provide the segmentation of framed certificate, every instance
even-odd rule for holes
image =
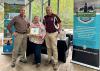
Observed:
[[[35,35],[39,34],[39,28],[31,28],[30,30],[30,34]]]

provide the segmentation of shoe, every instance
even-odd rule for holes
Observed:
[[[12,63],[11,66],[13,69],[15,67],[15,63]]]
[[[52,64],[52,60],[48,61],[48,59],[45,64],[47,66],[51,64]]]
[[[35,60],[34,62],[33,60],[32,65],[36,64]]]
[[[37,68],[40,67],[40,63],[37,63],[36,66]]]
[[[53,69],[56,71],[58,68],[58,64],[53,64]]]
[[[27,60],[18,60],[23,63],[27,63]]]

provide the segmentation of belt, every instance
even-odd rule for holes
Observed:
[[[59,31],[53,31],[51,32],[46,32],[49,33],[54,33]]]
[[[23,34],[27,34],[27,32],[21,32],[15,31],[18,33]]]

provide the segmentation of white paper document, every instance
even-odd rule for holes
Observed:
[[[35,35],[39,34],[39,28],[31,28],[30,30],[30,34]]]

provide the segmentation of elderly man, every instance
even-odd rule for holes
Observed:
[[[20,62],[26,63],[27,61],[26,60],[25,51],[26,53],[27,43],[27,30],[29,26],[29,23],[27,19],[26,20],[25,11],[25,7],[24,6],[20,7],[20,11],[19,9],[20,15],[14,17],[10,22],[7,27],[9,31],[13,36],[14,34],[15,39],[14,37],[14,47],[12,55],[12,58],[11,67],[15,67],[17,58],[18,58],[18,55],[20,55]],[[11,29],[12,26],[16,27],[15,28],[15,32],[12,32]]]
[[[54,61],[53,66],[54,70],[57,70],[58,58],[57,44],[57,36],[59,32],[60,34],[61,26],[61,20],[60,19],[56,14],[52,13],[52,10],[50,6],[48,6],[47,8],[46,6],[46,11],[47,15],[45,17],[44,15],[44,20],[43,20],[46,30],[46,40],[45,38],[47,48],[48,58],[48,62],[46,63],[50,63],[51,61],[51,57],[53,53],[53,59],[54,57],[53,63]]]

